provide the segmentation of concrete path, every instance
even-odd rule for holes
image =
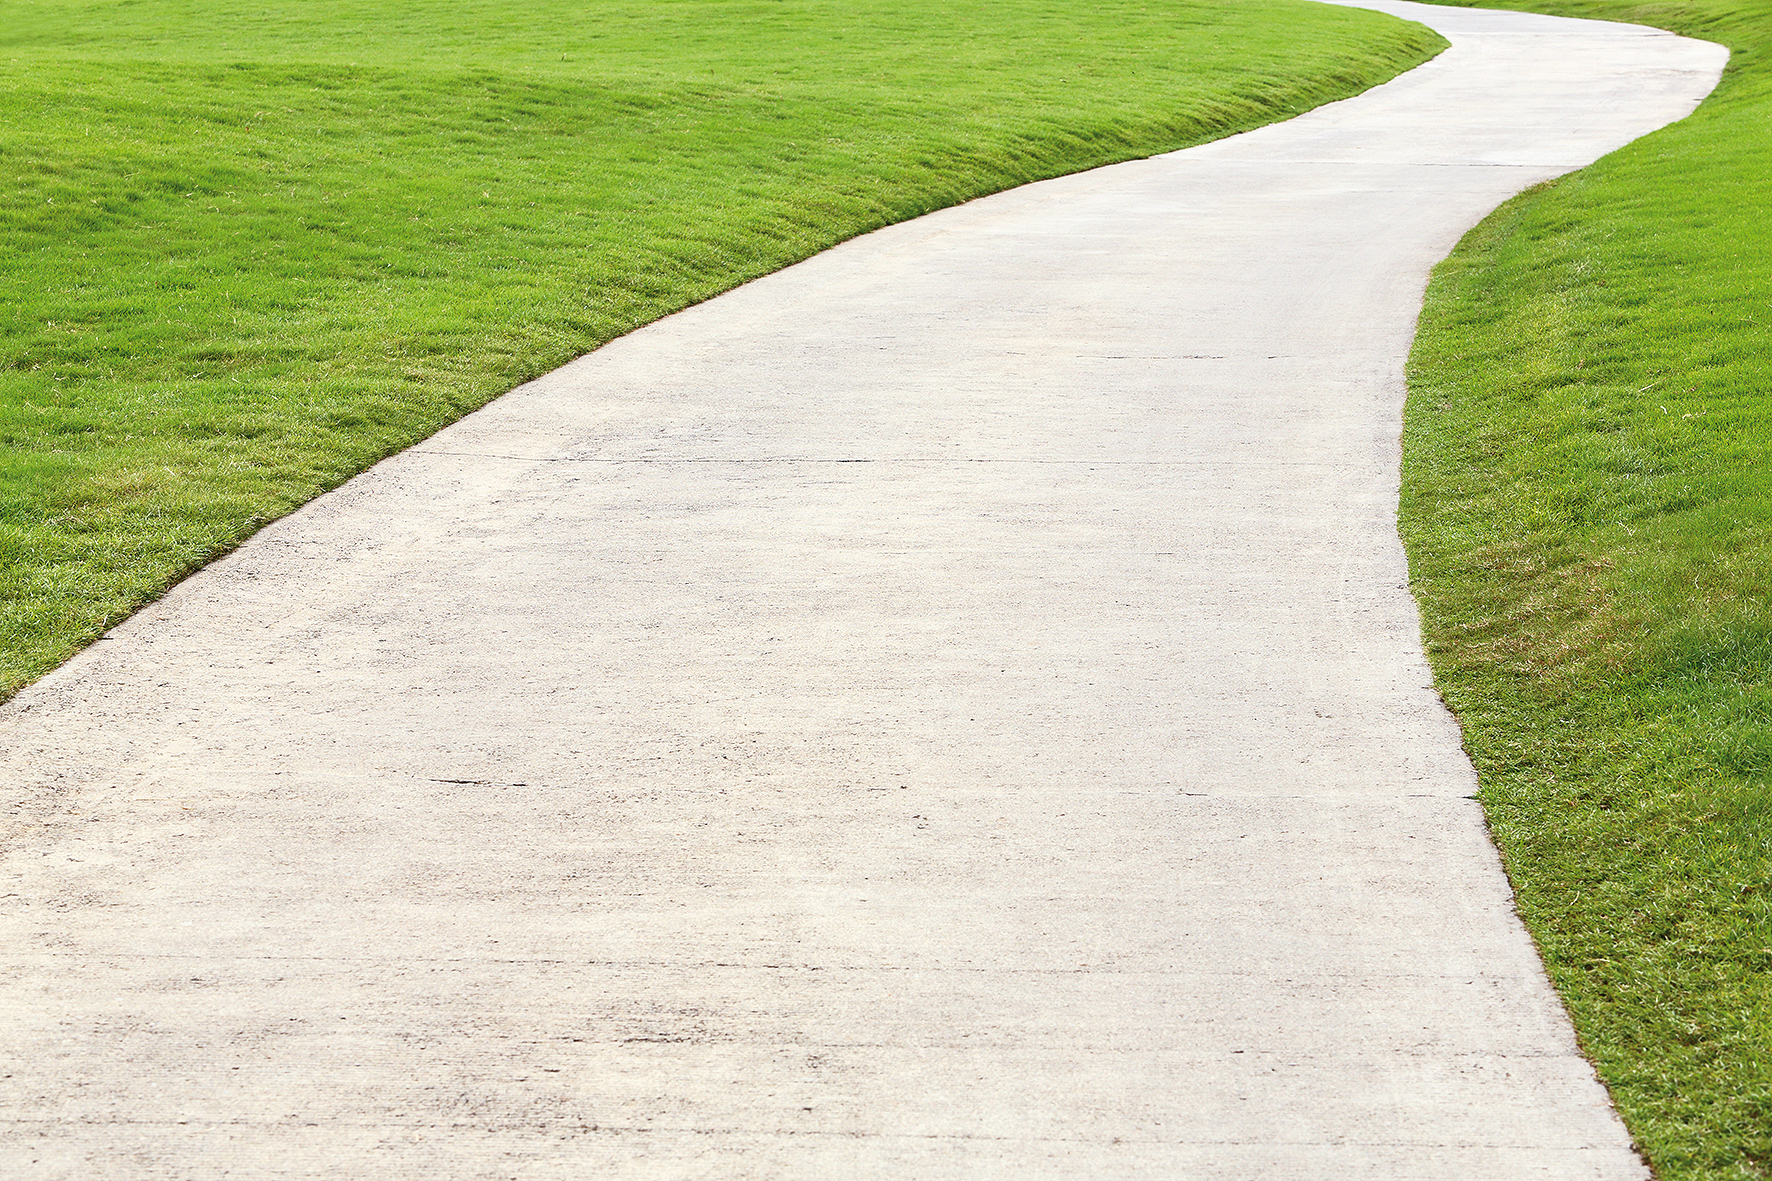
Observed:
[[[1642,1178],[1512,911],[1453,726],[1429,689],[1393,523],[1401,367],[1427,269],[1495,202],[1685,113],[1715,81],[1721,50],[1636,28],[1392,3],[1455,40],[1439,60],[1358,99],[1212,146],[1035,186],[878,233],[633,335],[516,393],[265,532],[0,712],[0,773],[19,821],[3,870],[0,1176],[39,1179],[878,1178]]]

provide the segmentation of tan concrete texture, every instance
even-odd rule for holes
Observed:
[[[1454,726],[1431,689],[1394,524],[1402,366],[1428,268],[1496,202],[1685,114],[1716,81],[1724,51],[1641,28],[1398,3],[1372,5],[1440,28],[1454,43],[1438,60],[1353,100],[1210,146],[1028,187],[876,233],[631,335],[512,394],[261,533],[0,711],[0,778],[16,822],[0,871],[0,1175],[17,1180],[222,1178],[1436,1178],[1645,1178],[1514,915]]]

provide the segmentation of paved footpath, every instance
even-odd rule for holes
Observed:
[[[1428,267],[1497,201],[1686,113],[1717,77],[1722,50],[1635,27],[1382,2],[1445,32],[1455,47],[1396,82],[1281,125],[1186,152],[1040,184],[877,233],[632,335],[507,397],[266,531],[0,712],[0,776],[19,822],[0,873],[0,1174],[10,1179],[417,1179],[1480,1179],[1645,1177],[1515,919],[1454,726],[1430,690],[1394,527],[1402,366]]]

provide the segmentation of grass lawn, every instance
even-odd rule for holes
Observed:
[[[877,226],[1038,178],[1188,145],[1355,93],[1427,58],[1443,44],[1434,34],[1372,13],[1277,0],[971,0],[534,0],[520,7],[483,0],[0,0],[0,700],[169,585],[277,516],[510,388],[641,324]]]
[[[1735,53],[1723,85],[1697,114],[1573,176],[1520,197],[1488,219],[1435,274],[1413,358],[1404,459],[1403,530],[1439,686],[1463,722],[1491,822],[1530,925],[1590,1051],[1637,1139],[1664,1180],[1772,1178],[1772,4],[1765,0],[1521,0],[1507,6],[1652,24],[1727,44]]]

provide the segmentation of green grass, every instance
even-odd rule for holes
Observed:
[[[1721,89],[1691,118],[1504,207],[1471,234],[1433,279],[1413,359],[1404,456],[1403,530],[1435,672],[1479,770],[1483,799],[1528,922],[1589,1050],[1634,1134],[1664,1181],[1772,1177],[1772,3],[1698,0],[1639,5],[1609,0],[1520,0],[1519,8],[1650,23],[1730,45],[1735,55]]]
[[[1356,92],[1428,57],[1442,44],[1431,32],[1372,14],[1278,0],[1103,0],[1085,5],[1049,0],[535,0],[520,7],[467,0],[258,0],[0,0],[0,700],[55,665],[131,610],[268,521],[504,391],[634,327],[874,227],[1031,180],[1199,142]]]

